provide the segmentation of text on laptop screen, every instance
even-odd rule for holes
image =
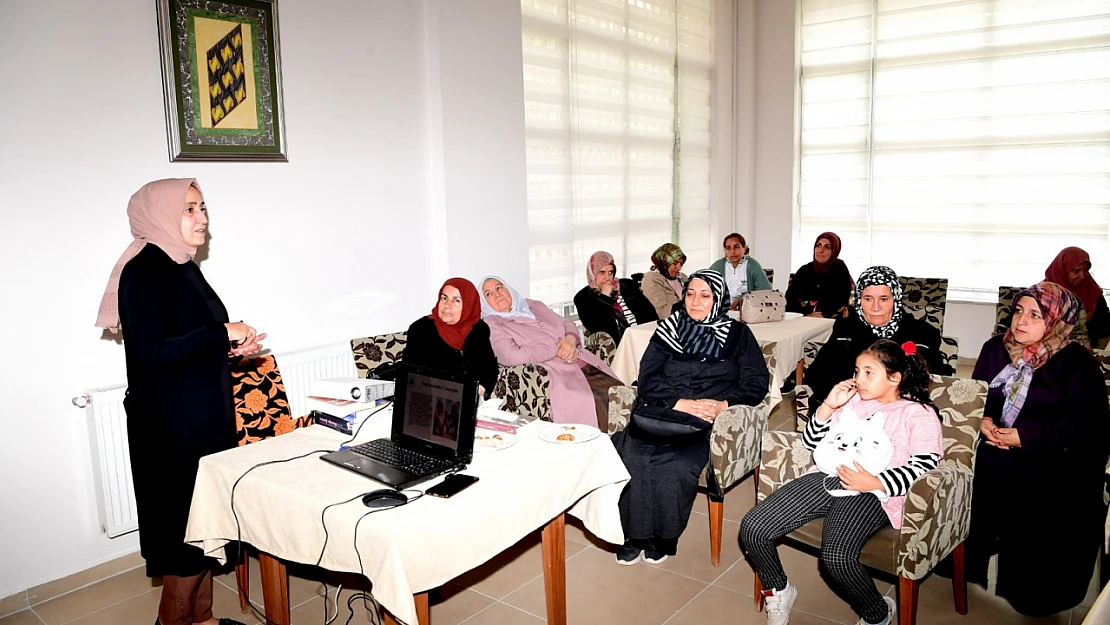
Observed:
[[[413,373],[407,373],[408,378],[406,388],[404,424],[402,430],[405,435],[420,439],[453,450],[457,450],[463,399],[464,384],[425,376]]]

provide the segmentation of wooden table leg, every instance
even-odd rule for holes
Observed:
[[[548,625],[566,625],[567,619],[566,601],[565,546],[565,516],[561,513],[544,526],[542,533],[542,544],[544,575]]]
[[[430,625],[430,617],[429,596],[428,592],[414,594],[414,601],[417,613],[418,625]],[[385,625],[402,625],[399,620],[398,622],[389,611],[382,608],[381,613]]]
[[[259,551],[259,561],[265,611],[267,620],[273,625],[290,625],[290,611],[288,589],[288,577],[286,567],[284,563],[270,555]]]

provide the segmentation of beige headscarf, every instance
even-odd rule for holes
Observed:
[[[113,333],[120,331],[120,321],[118,307],[118,292],[121,273],[124,266],[141,251],[147,243],[155,244],[178,264],[184,263],[194,258],[197,248],[187,245],[181,234],[181,225],[185,199],[190,185],[201,190],[196,180],[191,178],[158,180],[146,184],[131,196],[127,210],[133,239],[113,268],[101,302],[95,326],[108,329]]]

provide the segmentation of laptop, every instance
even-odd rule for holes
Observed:
[[[405,489],[443,474],[464,468],[472,460],[478,398],[478,381],[462,375],[402,364],[397,371],[391,433],[390,439],[379,439],[324,455],[320,459],[400,490]]]

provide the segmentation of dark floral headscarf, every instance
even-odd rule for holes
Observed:
[[[867,269],[862,273],[857,281],[855,289],[855,310],[860,320],[871,329],[874,334],[880,338],[890,339],[898,331],[902,315],[903,299],[903,292],[901,282],[895,272],[887,266],[874,266]],[[893,300],[893,309],[890,321],[885,326],[874,326],[868,322],[862,308],[862,292],[867,288],[873,286],[886,286],[890,289]]]
[[[672,243],[666,243],[661,246],[652,254],[651,259],[654,266],[661,275],[670,280],[675,279],[670,277],[669,270],[670,266],[675,263],[680,261],[685,264],[687,258],[680,247]]]

